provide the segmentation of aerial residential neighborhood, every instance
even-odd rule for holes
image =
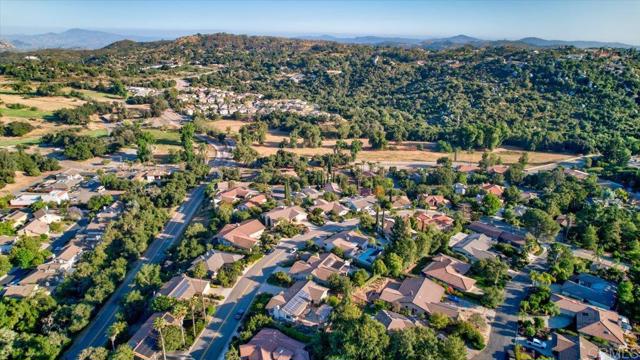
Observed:
[[[637,360],[640,349],[640,21],[640,9],[634,1],[346,1],[134,1],[0,0],[0,360]]]

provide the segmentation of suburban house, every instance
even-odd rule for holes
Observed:
[[[418,230],[422,231],[426,231],[430,226],[442,231],[445,231],[451,228],[454,224],[454,219],[440,212],[435,211],[431,210],[421,211],[415,213],[414,217],[416,221],[416,226]]]
[[[460,195],[465,195],[467,191],[467,185],[460,183],[455,183],[454,186],[454,193]]]
[[[312,281],[298,281],[288,289],[272,297],[265,307],[273,318],[277,320],[281,320],[306,326],[313,327],[323,325],[328,319],[333,307],[321,303],[328,295],[329,289],[317,284]]]
[[[268,212],[263,215],[267,227],[271,227],[276,225],[280,221],[289,221],[294,223],[298,223],[303,221],[307,219],[307,215],[305,211],[301,207],[297,206],[290,206],[288,207],[278,207]]]
[[[425,203],[429,208],[430,209],[434,210],[438,208],[443,207],[449,204],[450,202],[444,196],[440,195],[421,194],[419,200]]]
[[[405,195],[399,195],[395,196],[391,196],[391,208],[394,209],[408,209],[412,207],[412,203],[410,199]]]
[[[328,214],[332,212],[339,216],[344,216],[349,212],[349,208],[348,208],[336,201],[329,202],[323,199],[317,199],[314,206],[310,208],[313,210],[317,208],[321,209],[324,214]]]
[[[42,194],[41,200],[46,203],[51,203],[51,202],[55,203],[59,205],[60,204],[64,201],[69,201],[70,199],[68,192],[63,190],[53,190],[48,193],[43,195]]]
[[[225,203],[232,204],[237,201],[241,200],[245,200],[259,194],[258,192],[247,187],[242,186],[238,186],[219,193],[215,196],[214,203]]]
[[[575,336],[564,334],[554,333],[553,337],[552,350],[554,356],[559,360],[601,360],[599,347],[585,339],[583,336]]]
[[[358,252],[367,248],[369,244],[369,238],[366,236],[355,230],[345,230],[323,239],[319,239],[318,244],[327,251],[330,251],[334,248],[338,248],[342,250],[345,255],[353,258],[357,256]]]
[[[495,258],[497,255],[489,249],[496,243],[493,239],[486,235],[477,233],[469,234],[461,233],[457,233],[450,238],[449,244],[453,250],[465,256],[471,260],[477,261],[478,260]]]
[[[621,325],[622,320],[619,314],[613,311],[599,308],[558,294],[551,294],[551,301],[558,306],[561,315],[575,320],[577,331],[582,334],[599,338],[608,342],[618,347],[626,347],[626,342],[624,336],[624,331]]]
[[[499,164],[499,165],[490,166],[487,168],[487,172],[490,174],[504,174],[508,171],[509,167],[508,165],[503,165]]]
[[[309,275],[320,282],[326,282],[332,274],[343,275],[348,275],[350,268],[350,262],[344,260],[332,253],[324,253],[319,255],[311,255],[306,261],[298,260],[292,265],[289,271],[290,276],[295,279],[300,280],[308,279]]]
[[[43,208],[33,213],[34,219],[38,220],[50,225],[50,224],[61,221],[63,217],[59,215],[52,211],[47,208]]]
[[[480,171],[481,169],[480,167],[476,165],[464,164],[463,165],[459,165],[456,169],[458,172],[467,173],[471,173]]]
[[[10,206],[13,207],[19,207],[17,208],[27,207],[41,200],[42,196],[39,194],[21,194],[15,198],[10,200]]]
[[[377,200],[375,196],[370,195],[370,196],[353,197],[346,200],[346,204],[350,209],[354,211],[359,212],[366,211],[364,212],[374,213],[374,207],[377,202]]]
[[[323,188],[324,191],[334,193],[338,195],[342,194],[342,190],[340,186],[337,184],[333,182],[329,183],[327,183]]]
[[[6,287],[2,297],[14,298],[18,299],[32,296],[40,287],[36,284],[30,284],[26,285],[10,285]]]
[[[455,318],[459,315],[456,308],[440,302],[445,293],[445,289],[433,281],[426,278],[418,277],[408,277],[400,283],[396,281],[389,281],[386,286],[379,295],[379,299],[391,304],[396,312],[403,308],[413,314],[419,314],[424,313],[428,314],[439,313]]]
[[[416,323],[403,315],[387,310],[380,310],[375,317],[376,320],[384,325],[387,331],[402,330],[412,327],[416,326]]]
[[[605,280],[593,275],[582,273],[567,281],[563,284],[560,290],[561,294],[565,295],[583,302],[606,309],[612,309],[615,304],[617,289],[615,285]]]
[[[63,266],[60,264],[49,262],[37,266],[35,270],[30,273],[25,277],[17,284],[22,285],[31,285],[36,284],[42,287],[49,289],[53,289],[58,282],[58,281],[62,280],[63,274]]]
[[[264,225],[259,220],[251,219],[240,223],[232,224],[228,224],[223,227],[216,236],[217,240],[222,244],[232,246],[246,250],[251,250],[259,241],[259,239],[265,229]]]
[[[255,207],[259,207],[267,202],[268,200],[267,196],[263,194],[259,194],[257,195],[252,197],[245,201],[241,204],[238,206],[238,210],[245,211]]]
[[[215,250],[209,250],[208,252],[194,260],[191,268],[200,263],[204,263],[205,268],[209,277],[214,278],[216,277],[218,272],[223,266],[227,264],[231,264],[244,258],[245,255],[226,252]]]
[[[486,235],[498,241],[509,243],[517,247],[521,247],[525,245],[526,241],[525,235],[520,232],[516,232],[511,226],[505,223],[497,222],[492,222],[491,224],[480,221],[475,221],[468,225],[469,230]]]
[[[192,298],[197,295],[199,296],[208,295],[211,290],[209,281],[199,279],[191,278],[183,274],[182,275],[176,276],[171,279],[161,287],[157,294],[160,295],[170,297],[179,300],[187,300]]]
[[[33,220],[30,222],[17,232],[20,236],[21,235],[32,237],[43,235],[50,235],[50,229],[48,224],[42,221],[38,220]]]
[[[267,328],[263,328],[247,343],[239,346],[240,359],[245,360],[310,360],[309,354],[305,349],[305,344],[287,336],[278,330]]]
[[[3,221],[11,222],[14,229],[15,229],[25,224],[29,217],[28,213],[18,210],[17,210],[3,218]]]
[[[238,187],[247,187],[251,184],[248,182],[242,182],[230,180],[231,181],[221,181],[215,184],[215,187],[218,192],[224,192],[231,189]]]
[[[502,196],[504,192],[504,187],[498,185],[487,183],[481,185],[481,189],[486,193],[488,194],[492,194],[498,197],[502,197]]]
[[[316,199],[320,197],[323,193],[323,191],[318,190],[314,187],[309,186],[304,188],[300,191],[294,194],[298,197],[301,198],[307,198],[315,200]]]
[[[79,259],[83,249],[78,246],[74,244],[69,244],[63,249],[61,253],[51,261],[61,265],[61,268],[66,271],[70,271]]]
[[[434,257],[431,262],[422,270],[422,273],[431,278],[442,282],[457,290],[465,292],[471,292],[475,290],[475,280],[465,276],[472,266],[459,260],[446,255],[441,254]]]
[[[181,326],[180,322],[169,313],[165,312],[165,313],[153,313],[136,332],[127,343],[131,348],[136,358],[144,360],[155,360],[162,359],[161,350],[161,346],[159,342],[159,335],[153,324],[156,318],[162,317],[168,325]]]

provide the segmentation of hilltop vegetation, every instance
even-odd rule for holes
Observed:
[[[341,136],[378,138],[382,135],[389,141],[417,140],[424,141],[442,140],[454,149],[493,148],[503,144],[520,146],[530,150],[564,151],[585,153],[599,151],[600,147],[620,137],[632,152],[637,152],[640,127],[640,53],[636,50],[583,50],[572,48],[537,50],[503,47],[477,49],[466,47],[435,52],[417,48],[379,47],[337,44],[329,42],[215,34],[190,36],[176,40],[141,44],[128,41],[116,43],[97,51],[46,51],[34,53],[42,61],[27,61],[21,56],[5,54],[0,57],[0,73],[26,81],[57,81],[70,78],[101,78],[118,79],[127,84],[127,79],[149,72],[148,66],[159,64],[194,64],[200,66],[217,65],[216,70],[190,80],[192,84],[262,94],[269,98],[300,98],[319,105],[322,110],[338,114],[347,121],[342,126]]]

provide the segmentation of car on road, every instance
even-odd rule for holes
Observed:
[[[536,338],[531,339],[533,340],[527,340],[527,344],[532,346],[544,349],[546,348],[546,343]]]
[[[242,319],[243,315],[244,315],[245,311],[244,309],[241,309],[237,311],[234,316],[234,319],[238,320]]]
[[[294,254],[297,253],[298,249],[299,248],[294,247],[293,249],[292,247],[289,251],[290,254]]]

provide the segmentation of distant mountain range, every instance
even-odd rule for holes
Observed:
[[[16,50],[32,50],[52,48],[71,49],[96,49],[101,48],[118,41],[125,40],[131,40],[141,42],[158,40],[158,38],[143,36],[114,34],[107,32],[78,29],[72,29],[58,33],[49,33],[30,35],[5,35],[0,41],[11,43]]]
[[[532,37],[528,37],[517,40],[485,40],[464,35],[460,35],[444,38],[426,39],[391,37],[379,37],[375,36],[357,37],[338,37],[327,35],[314,36],[300,37],[301,39],[314,40],[323,40],[349,44],[380,45],[390,45],[410,47],[420,47],[431,50],[439,50],[459,47],[464,46],[483,47],[494,46],[517,46],[533,48],[548,48],[568,46],[573,46],[579,48],[598,48],[602,47],[611,48],[640,48],[639,46],[615,42],[581,41],[549,40]]]
[[[529,37],[516,40],[485,40],[464,35],[459,35],[451,37],[430,39],[370,36],[348,37],[339,37],[328,35],[300,36],[294,38],[310,40],[332,41],[345,44],[358,44],[379,46],[383,45],[387,46],[420,47],[431,50],[438,50],[454,48],[464,46],[480,47],[499,46],[515,46],[531,48],[549,48],[567,46],[573,46],[579,48],[597,48],[601,47],[614,48],[640,48],[639,46],[615,42],[579,41],[548,40],[534,37]],[[0,40],[0,51],[9,50],[33,50],[51,48],[74,49],[99,49],[118,41],[127,40],[139,42],[145,42],[179,37],[163,36],[155,36],[125,35],[107,32],[81,29],[71,29],[63,32],[28,35],[5,35]]]

